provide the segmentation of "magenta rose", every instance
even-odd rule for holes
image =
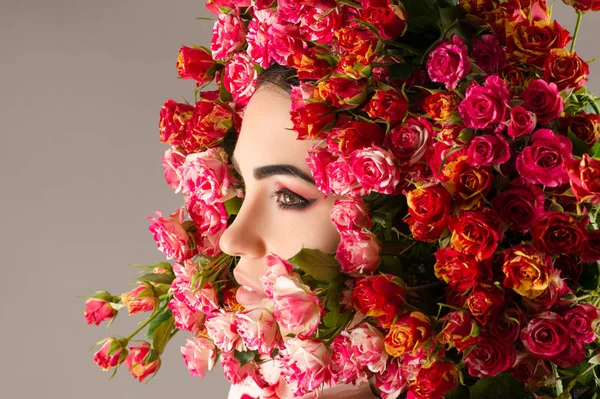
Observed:
[[[476,65],[485,71],[489,75],[498,74],[506,63],[506,52],[494,35],[488,34],[473,38],[473,46],[472,57]]]
[[[363,323],[350,332],[350,340],[352,349],[356,358],[357,363],[362,367],[367,368],[374,373],[381,373],[385,371],[388,355],[385,349],[384,336],[377,328],[367,323]]]
[[[257,308],[249,311],[236,313],[234,326],[238,333],[249,350],[257,350],[260,354],[269,355],[279,342],[280,338],[276,321],[272,313],[264,309]]]
[[[340,268],[343,273],[355,275],[356,274],[372,274],[379,265],[380,261],[380,254],[381,246],[375,235],[368,231],[345,230],[341,234],[341,239],[336,252],[336,256],[340,264]]]
[[[569,328],[569,333],[574,340],[589,343],[593,342],[596,338],[595,332],[592,328],[592,323],[600,317],[599,309],[594,305],[587,303],[582,303],[574,306],[562,314],[562,316]]]
[[[339,13],[336,9],[330,10],[326,10],[314,7],[300,15],[300,34],[304,40],[326,44],[332,44],[334,33],[341,25],[341,17]]]
[[[563,164],[563,163],[572,159],[572,143],[567,137],[556,134],[551,129],[538,129],[532,136],[529,146],[525,147],[516,160],[516,166],[517,170],[522,177],[529,182],[535,184],[541,184],[548,187],[555,187],[569,182],[569,176]]]
[[[186,344],[181,349],[182,356],[191,376],[195,376],[204,377],[206,372],[212,370],[215,364],[217,355],[217,349],[213,343],[209,339],[202,337],[198,337],[194,338],[186,338]]]
[[[536,116],[531,112],[520,106],[516,106],[511,109],[510,114],[510,120],[507,131],[508,136],[512,138],[516,138],[528,135],[532,133],[535,127],[536,123]]]
[[[536,79],[529,84],[525,90],[521,92],[520,97],[523,101],[523,108],[532,112],[536,115],[538,124],[547,124],[556,119],[562,114],[564,105],[563,100],[559,93],[557,86],[553,83],[548,83],[541,79]]]
[[[487,329],[491,337],[511,347],[518,338],[523,325],[527,319],[524,311],[516,305],[507,305],[505,312],[488,324]]]
[[[372,224],[369,211],[362,198],[348,198],[346,199],[336,200],[330,214],[331,219],[337,230],[340,232],[347,230],[359,230],[363,228],[370,228]]]
[[[181,209],[168,217],[163,217],[161,212],[157,210],[156,213],[157,217],[149,217],[147,218],[151,223],[148,230],[151,232],[159,250],[165,255],[167,259],[174,259],[179,262],[181,262],[192,257],[197,252],[193,242],[183,226],[183,215]]]
[[[375,386],[379,389],[382,398],[396,398],[403,392],[406,390],[408,383],[402,372],[401,365],[401,360],[398,358],[391,358],[388,362],[386,369],[382,374],[377,374],[375,377]]]
[[[220,13],[213,27],[212,33],[211,50],[213,58],[217,60],[227,60],[244,46],[246,33],[244,24],[239,15],[237,10],[233,10],[228,13]]]
[[[561,368],[566,368],[575,366],[579,364],[584,360],[586,353],[586,348],[584,342],[573,339],[569,339],[567,345],[567,347],[560,353],[556,355],[549,358],[550,362],[555,364]]]
[[[417,117],[409,117],[402,123],[395,125],[386,135],[384,139],[384,145],[398,160],[398,161],[409,165],[413,165],[421,160],[427,152],[432,141],[434,134],[433,128],[425,118]]]
[[[432,81],[442,83],[449,89],[455,89],[463,78],[471,71],[471,62],[469,58],[468,49],[462,39],[458,35],[453,35],[451,39],[448,39],[440,43],[428,56],[426,64],[428,73]]]
[[[329,183],[327,173],[327,165],[335,161],[336,158],[331,155],[327,150],[321,147],[314,146],[308,153],[308,158],[305,159],[310,170],[318,190],[322,192],[326,196],[330,191]]]
[[[570,335],[564,319],[556,313],[552,312],[544,312],[531,319],[524,329],[520,332],[520,339],[527,350],[536,356],[543,359],[547,359],[560,353],[567,348],[570,339]]]
[[[330,346],[331,352],[331,356],[330,371],[332,376],[333,382],[337,384],[339,383],[348,384],[353,383],[360,378],[365,378],[366,374],[363,367],[359,365],[352,349],[349,333],[344,330],[341,334],[335,337]]]
[[[600,260],[600,230],[593,230],[587,232],[587,239],[582,250],[581,257],[584,261],[589,262],[594,262]]]
[[[247,53],[252,61],[263,68],[267,68],[271,65],[272,61],[269,51],[269,41],[268,30],[270,26],[278,23],[277,17],[272,9],[265,9],[261,10],[256,10],[248,26],[248,31],[246,36],[246,40],[248,44]]]
[[[235,102],[241,106],[246,105],[256,88],[256,80],[257,74],[252,60],[248,54],[241,52],[237,52],[233,57],[232,61],[226,65],[223,78],[223,85],[232,95]]]
[[[477,377],[494,376],[501,372],[508,370],[514,363],[516,359],[516,350],[512,344],[508,344],[498,340],[489,334],[482,334],[478,337],[476,346],[468,355],[464,357],[464,362],[468,369],[470,376]]]
[[[536,186],[527,182],[521,178],[517,178],[512,181],[509,189],[498,194],[492,202],[502,221],[507,224],[516,231],[525,232],[529,230],[535,220],[542,218],[544,211],[544,203],[545,199],[543,190]]]
[[[182,167],[182,180],[181,191],[185,194],[193,195],[210,205],[216,201],[223,202],[235,195],[233,187],[232,179],[229,174],[228,160],[228,156],[222,147],[212,148],[205,151],[188,155]]]
[[[311,291],[309,287],[301,283],[292,276],[281,276],[275,279],[273,286],[273,296],[274,310],[273,314],[282,329],[282,335],[286,335],[292,333],[303,339],[311,337],[315,332],[321,320],[323,314],[323,310],[319,302],[319,298]]]
[[[347,161],[341,157],[337,160],[326,165],[326,174],[328,179],[327,184],[331,193],[341,196],[360,196],[365,194],[365,190],[357,178],[355,172]],[[359,168],[362,165],[358,164]]]
[[[400,181],[400,169],[393,154],[385,149],[373,146],[373,147],[354,151],[350,156],[348,160],[348,165],[359,183],[362,187],[362,195],[366,195],[371,192],[376,192],[384,194],[392,194],[395,190]]]
[[[481,166],[498,165],[507,162],[510,158],[510,147],[507,141],[500,135],[483,135],[474,137],[469,143],[467,151],[467,157],[466,161],[472,166]]]
[[[463,119],[463,126],[474,129],[481,129],[498,124],[496,131],[501,131],[504,127],[502,123],[508,119],[508,108],[511,97],[508,87],[504,81],[497,76],[488,76],[483,86],[479,85],[475,80],[467,89],[465,98],[459,105],[458,110],[460,115]]]

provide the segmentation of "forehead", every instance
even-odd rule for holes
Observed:
[[[290,164],[305,171],[309,170],[306,164],[307,151],[311,148],[313,141],[303,140],[296,140],[297,133],[291,130],[293,126],[290,117],[291,100],[289,94],[280,89],[273,86],[266,86],[259,89],[250,100],[245,111],[239,138],[234,152],[236,160],[242,169],[251,168],[273,164]]]

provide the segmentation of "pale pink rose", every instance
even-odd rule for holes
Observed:
[[[240,385],[249,378],[254,379],[258,378],[256,365],[252,362],[248,363],[243,366],[241,366],[239,361],[234,356],[233,352],[225,352],[220,354],[220,363],[223,369],[225,376],[230,383],[236,385]]]
[[[479,85],[476,81],[473,81],[466,91],[464,100],[460,103],[458,108],[459,114],[463,119],[463,123],[465,127],[473,129],[482,129],[497,124],[495,130],[498,132],[505,128],[504,122],[508,119],[509,105],[511,97],[508,87],[504,81],[497,76],[488,76],[483,86]]]
[[[324,313],[319,302],[319,298],[312,293],[309,287],[299,282],[298,279],[291,276],[280,276],[275,281],[273,288],[274,316],[279,325],[286,331],[282,331],[282,336],[292,332],[302,339],[310,337],[314,334],[321,320],[321,317]]]
[[[292,272],[294,268],[292,264],[286,260],[274,254],[271,254],[266,257],[265,262],[268,268],[267,272],[263,275],[260,279],[263,285],[266,297],[273,300],[273,286],[278,277],[283,276],[289,276]]]
[[[330,191],[335,194],[341,196],[357,196],[366,195],[365,191],[356,177],[354,172],[351,167],[350,164],[340,157],[338,160],[330,163],[326,166],[326,175],[328,180],[327,185]]]
[[[238,333],[249,350],[257,350],[260,354],[269,355],[278,343],[280,338],[276,321],[272,313],[265,309],[258,308],[253,310],[245,312],[237,312],[234,323]]]
[[[335,338],[330,345],[331,355],[330,370],[332,377],[332,382],[335,384],[354,384],[367,379],[365,368],[360,366],[352,349],[350,339],[350,334],[346,331],[344,331]]]
[[[174,297],[169,303],[168,306],[172,313],[174,318],[174,324],[178,329],[192,332],[195,336],[203,329],[205,315],[201,312],[195,309],[191,308],[183,302]]]
[[[186,197],[185,201],[189,216],[193,221],[198,233],[202,235],[213,235],[219,233],[227,228],[228,215],[224,205],[220,202],[208,203],[199,198],[194,195]]]
[[[246,53],[238,52],[233,57],[232,61],[226,65],[224,71],[223,82],[224,88],[231,93],[236,104],[240,106],[245,106],[256,89],[256,83],[257,73],[253,65],[251,57]]]
[[[270,9],[256,10],[255,15],[248,25],[248,33],[246,37],[248,44],[247,53],[252,61],[263,68],[267,68],[272,64],[272,59],[269,53],[269,38],[268,31],[270,26],[277,23],[277,17],[274,10]]]
[[[363,228],[370,228],[372,224],[369,211],[361,197],[357,198],[349,198],[335,201],[334,206],[330,212],[330,216],[334,225],[339,232],[347,230],[359,230]]]
[[[420,161],[426,154],[430,146],[434,133],[432,126],[425,118],[417,117],[408,117],[405,121],[394,126],[386,135],[384,139],[384,145],[393,155],[399,162],[413,165]]]
[[[196,338],[186,338],[186,344],[181,349],[182,356],[191,376],[195,376],[196,375],[203,378],[206,372],[212,370],[216,361],[217,351],[215,346],[209,339],[202,337]]]
[[[206,283],[201,289],[198,285],[201,279],[196,277],[196,284],[192,287],[192,282],[195,276],[200,273],[199,266],[193,262],[187,261],[184,266],[179,264],[173,264],[173,271],[176,276],[171,285],[171,289],[176,299],[184,303],[192,309],[195,309],[209,315],[218,308],[218,304],[216,292],[210,283]]]
[[[212,57],[216,60],[222,60],[227,59],[233,54],[241,49],[245,43],[245,26],[239,15],[237,10],[231,10],[228,14],[220,13],[213,27],[213,34],[211,44]]]
[[[194,153],[187,156],[182,169],[182,181],[181,190],[184,194],[193,195],[202,200],[210,204],[216,201],[222,202],[234,196],[235,194],[232,185],[232,179],[229,174],[228,161],[228,156],[224,149],[219,147],[215,147],[199,153]]]
[[[181,175],[182,171],[181,169],[185,160],[185,156],[179,153],[172,147],[165,151],[162,161],[164,172],[165,179],[168,185],[174,189],[174,191],[178,189],[181,183]]]
[[[336,253],[336,258],[340,264],[340,268],[343,273],[350,274],[372,274],[379,265],[381,246],[375,235],[369,231],[346,230],[341,233],[341,238]]]
[[[427,363],[428,356],[424,349],[422,348],[417,351],[416,354],[409,353],[405,353],[401,358],[401,372],[405,380],[409,383],[413,382],[416,378],[423,364]]]
[[[189,259],[195,255],[195,248],[188,234],[183,226],[183,215],[181,209],[171,214],[171,217],[163,217],[160,211],[156,211],[157,218],[151,217],[146,218],[151,222],[148,230],[151,232],[159,250],[165,255],[167,259],[174,259],[179,262]]]
[[[298,338],[291,338],[285,342],[285,348],[282,352],[283,357],[281,374],[296,397],[318,389],[323,384],[329,384],[331,378],[329,370],[330,356],[330,352],[326,346],[320,341],[314,340],[302,340]]]
[[[383,374],[376,375],[375,384],[380,392],[380,397],[383,399],[394,399],[400,396],[401,393],[404,392],[408,384],[402,373],[400,358],[392,358],[388,363],[386,369]]]
[[[300,33],[304,40],[327,44],[331,44],[333,40],[333,34],[341,26],[341,17],[339,13],[336,9],[328,10],[314,7],[316,8],[311,8],[300,16]]]
[[[326,197],[330,193],[329,180],[327,173],[327,166],[336,160],[325,148],[313,146],[313,147],[309,152],[309,156],[306,161],[315,182],[317,189],[323,193]]]
[[[207,335],[214,343],[216,347],[223,352],[230,352],[234,350],[240,351],[244,350],[243,342],[235,327],[234,320],[235,313],[231,312],[226,312],[222,313],[216,313],[205,320],[205,324]]]
[[[392,153],[382,148],[376,147],[371,148],[363,149],[353,151],[349,158],[348,163],[352,172],[362,187],[362,195],[366,195],[373,191],[384,194],[393,194],[400,181],[400,170],[396,159]]]
[[[359,365],[367,368],[373,372],[381,374],[385,371],[388,358],[384,343],[384,335],[375,327],[367,323],[362,323],[350,333],[350,340],[353,352]]]
[[[471,71],[471,62],[469,58],[468,49],[462,39],[458,35],[453,35],[451,39],[444,40],[429,54],[426,64],[427,70],[432,81],[442,83],[449,89],[455,89],[463,78]]]

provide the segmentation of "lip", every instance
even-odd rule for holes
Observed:
[[[242,285],[238,289],[236,293],[236,299],[238,303],[239,303],[247,309],[250,309],[258,307],[262,307],[262,300],[267,297],[261,292],[252,289],[246,286]]]

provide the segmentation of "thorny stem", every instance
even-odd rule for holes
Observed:
[[[574,30],[573,37],[570,48],[570,52],[573,52],[574,50],[577,37],[581,22],[584,13],[579,10],[576,10],[577,14],[577,16],[576,25]]]

